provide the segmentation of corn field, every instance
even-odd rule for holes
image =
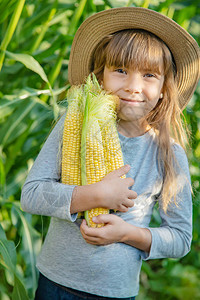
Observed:
[[[21,300],[33,299],[37,285],[38,273],[35,267],[35,261],[45,237],[49,223],[49,218],[25,213],[21,210],[19,201],[22,185],[54,122],[65,109],[65,102],[66,92],[69,87],[67,72],[70,48],[75,32],[84,19],[96,12],[113,7],[128,6],[134,6],[147,7],[160,12],[173,19],[190,32],[195,39],[200,43],[200,4],[198,0],[139,0],[135,1],[127,0],[78,0],[0,0],[0,300]],[[137,300],[179,299],[180,300],[200,299],[200,171],[200,85],[184,112],[191,134],[191,147],[188,151],[193,190],[193,222],[194,226],[191,252],[185,258],[154,260],[143,263],[140,279],[141,286]],[[155,210],[151,226],[157,226],[160,221],[159,216]]]

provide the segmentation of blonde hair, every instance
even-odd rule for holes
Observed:
[[[144,30],[134,30],[130,29],[117,32],[107,36],[102,40],[96,48],[93,54],[93,62],[91,70],[96,76],[100,83],[103,78],[104,67],[119,67],[132,68],[136,70],[145,69],[159,73],[164,72],[163,98],[159,100],[157,104],[150,112],[147,117],[148,124],[153,128],[157,135],[158,139],[158,163],[160,171],[163,170],[164,174],[163,185],[161,195],[161,203],[164,211],[166,212],[169,204],[173,200],[176,205],[176,201],[177,185],[177,171],[178,167],[172,147],[171,137],[184,148],[185,143],[187,143],[186,126],[184,128],[181,117],[181,111],[178,100],[178,91],[176,81],[176,67],[171,53],[169,49],[163,41],[153,34]]]

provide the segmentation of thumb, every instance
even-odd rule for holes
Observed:
[[[92,221],[97,224],[105,223],[109,223],[110,221],[110,215],[108,214],[101,214],[92,218]]]

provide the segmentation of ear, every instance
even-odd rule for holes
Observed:
[[[159,99],[163,99],[163,93],[161,93]]]

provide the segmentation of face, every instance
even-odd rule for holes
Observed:
[[[129,122],[134,122],[136,123],[142,120],[144,120],[147,115],[156,105],[160,98],[162,98],[162,91],[164,79],[164,75],[149,71],[144,70],[135,70],[124,68],[106,67],[106,65],[104,69],[103,80],[103,85],[104,89],[116,95],[120,98],[120,109],[118,113],[118,116],[121,122],[128,125]]]

